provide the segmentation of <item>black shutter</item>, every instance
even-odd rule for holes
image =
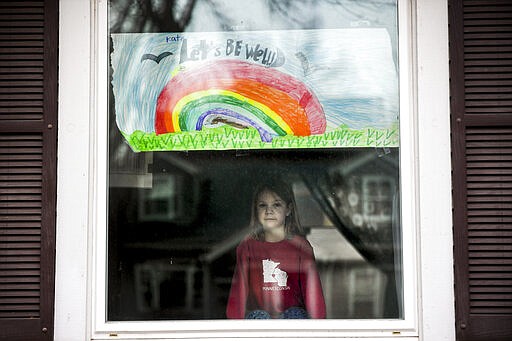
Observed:
[[[456,316],[457,341],[485,341],[512,340],[512,0],[449,0],[449,11],[452,138],[454,238]]]
[[[0,340],[53,340],[56,183],[57,109],[58,25],[58,0],[34,1],[0,1]]]

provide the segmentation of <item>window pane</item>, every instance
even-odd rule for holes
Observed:
[[[315,261],[306,267],[315,269],[321,286],[303,293],[302,270],[295,272],[288,263],[270,255],[251,276],[263,279],[262,291],[272,292],[271,316],[283,318],[286,308],[272,300],[291,300],[291,305],[303,307],[314,318],[346,319],[402,318],[402,281],[400,199],[396,1],[206,1],[110,0],[109,16],[111,47],[110,56],[111,74],[109,123],[108,320],[205,319],[226,319],[235,272],[242,267],[237,248],[252,233],[251,226],[262,227],[263,243],[270,243],[264,219],[259,217],[254,193],[260,184],[279,178],[292,189],[294,206],[287,201],[282,209],[285,231],[292,231],[284,215],[298,217],[306,244],[312,246]],[[249,294],[242,310],[252,310],[266,295]],[[272,215],[281,208],[256,195],[261,207]],[[309,303],[312,290],[324,303]]]

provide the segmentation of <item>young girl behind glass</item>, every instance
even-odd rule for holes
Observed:
[[[310,318],[325,319],[325,304],[321,285],[311,245],[304,237],[298,219],[292,190],[285,182],[270,181],[259,186],[254,193],[251,221],[252,233],[243,240],[236,249],[237,260],[226,311],[227,317],[233,319]]]

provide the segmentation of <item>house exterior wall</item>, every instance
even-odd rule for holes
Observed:
[[[88,253],[91,228],[89,224],[89,203],[90,160],[89,155],[93,139],[89,132],[92,108],[91,87],[92,68],[91,61],[92,56],[91,37],[93,26],[91,14],[92,5],[91,1],[73,0],[64,0],[60,2],[59,77],[59,116],[63,119],[58,134],[58,189],[56,245],[56,279],[55,340],[86,340],[88,332],[88,306],[87,295],[90,279],[88,269],[89,260]]]
[[[91,338],[93,308],[92,301],[96,294],[93,284],[97,275],[92,270],[95,227],[94,204],[104,202],[105,198],[95,196],[97,183],[94,173],[100,160],[96,159],[97,144],[105,136],[97,123],[107,117],[106,109],[99,106],[96,91],[107,86],[97,82],[96,72],[104,67],[106,56],[97,56],[99,44],[104,44],[103,37],[97,34],[97,29],[103,25],[104,16],[97,15],[98,8],[105,8],[106,0],[60,0],[58,170],[56,265],[55,340],[87,340]],[[407,165],[419,180],[415,183],[418,200],[414,203],[405,203],[403,208],[417,211],[416,219],[418,258],[415,262],[417,297],[405,297],[418,302],[417,321],[418,337],[401,337],[400,340],[455,341],[451,199],[450,127],[449,112],[447,0],[416,0],[411,7],[412,30],[410,34],[413,47],[410,53],[412,82],[416,96],[412,101],[416,113],[410,127],[417,134],[412,145],[405,147],[414,163]],[[224,332],[221,337],[229,337],[229,332]],[[258,332],[250,336],[258,340]],[[379,340],[375,337],[364,340]],[[206,334],[197,338],[208,338]]]

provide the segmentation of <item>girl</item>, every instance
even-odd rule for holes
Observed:
[[[243,240],[237,248],[237,261],[227,305],[227,317],[236,319],[305,318],[325,318],[325,304],[319,276],[317,271],[312,246],[302,235],[302,230],[298,221],[295,202],[291,188],[284,183],[272,181],[259,186],[254,195],[251,221],[252,233]]]

